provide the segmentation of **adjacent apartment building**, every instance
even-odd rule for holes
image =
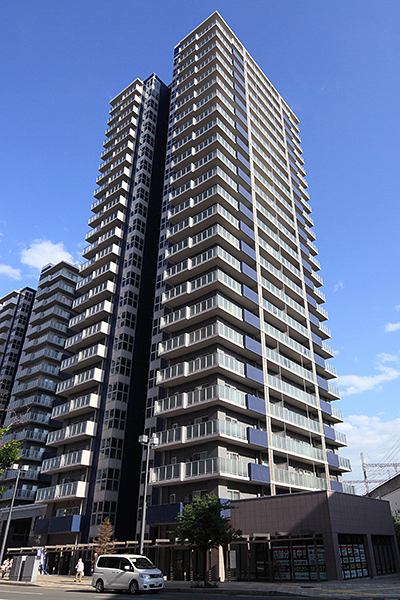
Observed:
[[[65,377],[60,371],[61,360],[66,356],[64,348],[65,342],[69,335],[69,322],[72,316],[72,305],[76,295],[75,289],[79,276],[79,268],[64,262],[55,265],[49,264],[42,269],[26,332],[13,387],[4,420],[4,426],[9,427],[9,432],[3,437],[3,441],[16,440],[21,442],[21,457],[20,464],[29,468],[20,471],[16,500],[16,504],[34,503],[38,488],[49,486],[50,480],[46,472],[47,458],[55,453],[51,446],[45,451],[46,440],[49,433],[60,427],[60,423],[52,419],[52,408],[62,400],[56,396],[56,385]],[[7,507],[13,494],[18,472],[9,468],[2,475],[0,482],[5,488],[0,497],[0,508]]]
[[[169,90],[155,74],[142,81],[137,79],[112,100],[93,204],[83,256],[85,261],[80,267],[80,278],[76,286],[77,297],[72,304],[73,317],[69,323],[70,334],[65,344],[66,357],[61,363],[61,373],[69,377],[58,384],[56,391],[65,401],[53,407],[52,419],[62,422],[62,427],[49,433],[47,440],[47,449],[53,449],[55,456],[43,462],[42,472],[52,476],[51,486],[38,490],[35,502],[47,504],[46,518],[41,520],[36,532],[46,544],[84,542],[98,534],[98,525],[107,517],[114,523],[117,537],[126,536],[125,515],[118,500],[124,493],[136,508],[140,475],[140,450],[137,440],[143,429],[154,290],[168,115]]]
[[[3,423],[8,405],[17,370],[32,307],[35,296],[35,290],[29,287],[26,287],[19,290],[15,290],[0,299],[0,423]]]

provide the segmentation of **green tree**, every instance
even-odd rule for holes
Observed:
[[[400,550],[400,521],[399,517],[393,517],[394,523],[395,532],[398,546]]]
[[[98,538],[95,539],[96,546],[94,551],[98,554],[106,554],[115,553],[115,546],[113,538],[114,529],[107,516],[100,525]]]
[[[3,474],[4,470],[8,468],[19,460],[20,456],[20,449],[21,443],[14,440],[11,440],[7,442],[2,441],[5,434],[9,431],[9,426],[4,428],[0,428],[0,476]],[[4,487],[0,488],[0,493],[4,492]]]
[[[243,531],[234,529],[231,525],[228,518],[221,513],[231,508],[229,500],[223,503],[215,494],[211,493],[201,497],[196,497],[192,503],[186,505],[177,517],[179,523],[176,529],[175,534],[180,543],[188,542],[190,548],[204,553],[204,581],[206,581],[207,566],[207,551],[218,548],[222,546],[226,549],[228,545],[241,537]]]

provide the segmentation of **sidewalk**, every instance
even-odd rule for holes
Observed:
[[[356,598],[360,600],[367,599],[384,599],[388,598],[400,600],[400,575],[396,574],[372,579],[358,579],[347,581],[335,581],[313,582],[309,581],[299,582],[273,583],[255,582],[229,582],[220,583],[218,588],[190,588],[190,581],[166,581],[165,590],[173,592],[191,592],[195,595],[211,593],[216,594],[233,593],[258,596],[285,595],[301,596],[315,598],[333,598],[344,600]],[[4,579],[0,579],[0,584],[45,587],[58,587],[67,588],[72,590],[77,588],[95,591],[91,586],[91,577],[85,577],[81,583],[74,581],[74,576],[58,575],[39,575],[36,583],[14,582]]]

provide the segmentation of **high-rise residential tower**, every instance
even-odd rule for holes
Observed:
[[[55,265],[46,265],[41,272],[36,295],[32,308],[16,375],[5,417],[4,426],[10,427],[10,431],[4,436],[3,441],[14,439],[21,442],[20,450],[21,456],[20,463],[28,467],[25,471],[21,469],[16,499],[16,504],[34,502],[37,489],[49,484],[48,476],[45,476],[46,465],[41,462],[46,458],[45,447],[47,435],[50,431],[59,428],[60,424],[51,419],[53,405],[60,402],[55,393],[57,385],[64,377],[60,372],[61,360],[65,357],[64,344],[69,335],[69,321],[71,317],[71,309],[75,296],[75,289],[79,276],[78,267],[62,262]],[[17,471],[10,469],[5,471],[0,480],[5,489],[0,498],[0,508],[9,505],[17,476]],[[55,451],[51,449],[49,455]]]
[[[73,333],[66,342],[65,349],[71,356],[63,361],[61,371],[70,377],[58,385],[56,392],[64,398],[64,403],[53,408],[52,418],[63,422],[62,428],[48,434],[47,445],[56,451],[56,457],[43,463],[44,471],[52,476],[51,486],[38,491],[36,501],[48,503],[47,516],[36,530],[46,544],[84,542],[98,534],[98,526],[107,516],[114,525],[116,536],[123,539],[135,530],[136,511],[132,509],[132,502],[136,504],[140,475],[140,452],[137,440],[143,430],[154,291],[168,116],[169,90],[154,74],[143,81],[137,79],[112,100],[95,196],[86,240],[89,245],[82,251],[85,261],[80,268],[81,278],[76,287],[79,296],[73,303],[74,316],[68,324]]]
[[[146,433],[156,432],[160,444],[151,458],[148,522],[160,528],[154,537],[164,537],[182,504],[209,491],[222,498],[237,499],[311,490],[353,491],[342,482],[342,472],[350,470],[349,460],[339,456],[338,449],[346,444],[345,436],[334,429],[334,424],[342,422],[342,413],[332,403],[339,398],[338,389],[331,383],[336,371],[327,360],[333,357],[328,326],[316,246],[296,116],[218,13],[214,13],[175,47],[163,202],[147,405],[153,409],[146,421]]]
[[[8,405],[17,370],[32,307],[35,296],[35,290],[29,287],[18,290],[15,290],[0,299],[0,414],[0,423],[4,422],[5,414]]]

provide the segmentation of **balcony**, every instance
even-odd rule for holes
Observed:
[[[62,361],[61,366],[61,370],[66,373],[71,373],[79,368],[89,367],[92,364],[98,362],[106,357],[107,347],[103,345],[95,345],[84,350],[79,352],[79,353]]]
[[[29,490],[25,489],[17,489],[16,498],[19,499],[27,501],[35,501],[36,489]],[[9,489],[2,493],[0,499],[3,500],[11,499],[13,495],[14,489],[14,485],[13,487]]]
[[[74,415],[82,414],[93,409],[98,409],[100,405],[100,396],[95,394],[88,394],[71,400],[63,404],[61,404],[53,408],[51,419],[63,420],[70,417],[71,415],[76,416]]]
[[[88,489],[88,483],[83,481],[76,481],[40,489],[36,493],[36,503],[47,502],[53,502],[62,501],[66,499],[72,499],[76,498],[81,499],[86,497]]]
[[[84,293],[89,288],[93,287],[93,285],[99,285],[104,282],[108,280],[114,281],[118,271],[118,265],[114,262],[109,262],[95,270],[89,275],[80,281],[77,286],[77,291]]]
[[[21,441],[26,440],[32,440],[45,443],[48,432],[48,430],[39,431],[35,431],[26,429],[23,430],[16,433],[14,432],[4,435],[2,439],[2,443],[5,443],[11,440]]]
[[[25,423],[33,422],[43,424],[48,424],[51,416],[50,413],[28,411],[28,412],[17,417],[13,415],[6,417],[4,423],[4,427],[13,426],[15,423],[15,428]]]
[[[184,482],[192,480],[226,477],[230,479],[235,478],[249,480],[248,471],[248,463],[233,460],[220,457],[216,457],[207,459],[152,468],[150,475],[150,481],[152,485],[169,485],[173,482],[183,481]]]
[[[303,457],[322,462],[324,459],[324,455],[323,450],[312,446],[309,444],[287,437],[283,437],[273,434],[271,436],[271,444],[273,449],[290,454],[295,454]]]
[[[21,479],[38,480],[40,473],[40,469],[29,469],[26,471],[21,471],[20,476]],[[4,471],[1,477],[2,480],[13,480],[17,478],[18,470],[8,469]]]
[[[270,401],[268,411],[269,415],[273,418],[275,417],[281,421],[284,421],[299,428],[307,430],[320,435],[322,434],[320,424],[318,420],[313,420],[276,404],[272,404]]]
[[[80,312],[87,309],[87,303],[90,307],[94,304],[100,303],[102,300],[106,300],[115,293],[115,284],[108,280],[102,284],[97,286],[78,298],[74,300],[73,306],[73,310],[79,309],[77,310]]]
[[[41,471],[43,473],[51,473],[60,472],[65,470],[69,470],[73,467],[87,467],[91,465],[93,453],[88,450],[81,450],[47,459],[43,461]]]
[[[83,421],[49,433],[47,440],[47,445],[56,446],[62,445],[71,441],[77,442],[86,438],[90,438],[95,437],[97,425],[94,421]]]
[[[75,351],[78,351],[79,347],[86,346],[90,343],[96,344],[96,342],[104,339],[104,337],[108,336],[110,329],[110,325],[106,322],[102,321],[84,329],[81,333],[80,333],[66,340],[65,349],[71,351],[72,347]]]
[[[273,472],[273,478],[275,483],[291,487],[306,489],[328,490],[328,483],[326,479],[317,477],[311,474],[292,471],[288,471],[274,467]]]
[[[84,372],[79,374],[72,378],[60,383],[57,387],[57,394],[62,395],[69,395],[72,389],[74,393],[81,391],[89,386],[91,386],[102,383],[104,376],[104,370],[96,367]]]
[[[343,457],[339,455],[339,466],[341,469],[346,471],[351,472],[352,468],[351,467],[351,463],[350,459]]]
[[[13,398],[10,402],[8,406],[8,410],[17,410],[28,406],[35,405],[43,406],[49,408],[49,409],[53,407],[54,397],[41,394],[43,395],[34,395],[23,398]]]
[[[207,438],[224,437],[233,438],[242,443],[247,444],[247,426],[243,425],[239,423],[220,419],[216,419],[200,423],[196,423],[188,426],[174,428],[156,433],[159,441],[159,447],[166,447],[179,446],[183,444],[189,445],[192,442],[197,442]]]

